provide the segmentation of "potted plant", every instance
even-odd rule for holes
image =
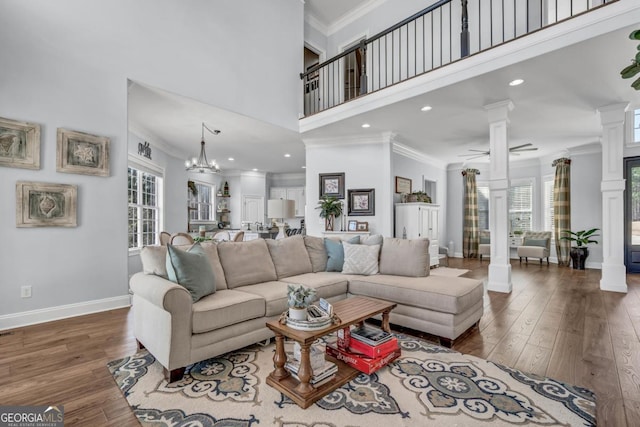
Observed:
[[[307,320],[307,308],[314,299],[316,294],[316,290],[311,288],[306,288],[301,285],[297,286],[289,284],[287,288],[287,292],[289,309],[289,318],[296,320]]]
[[[340,216],[342,213],[343,206],[341,201],[335,197],[326,195],[321,197],[321,198],[316,209],[320,209],[320,217],[325,219],[325,231],[333,231],[334,225],[334,220],[336,216]]]
[[[429,195],[426,193],[422,191],[415,191],[409,194],[408,193],[407,200],[409,202],[414,202],[431,203],[431,199]]]
[[[600,228],[593,228],[593,229],[574,232],[570,230],[562,230],[561,233],[567,234],[561,237],[561,240],[568,240],[576,243],[574,247],[573,244],[570,253],[572,261],[572,265],[574,269],[585,270],[585,262],[589,254],[587,245],[591,243],[598,244],[598,241],[591,239],[600,235],[594,233],[596,233]]]

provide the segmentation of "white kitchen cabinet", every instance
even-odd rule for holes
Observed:
[[[430,266],[437,266],[439,263],[439,205],[423,203],[397,203],[395,206],[395,234],[397,238],[405,238],[409,239],[422,238],[428,238],[430,242],[429,246]]]
[[[295,217],[305,217],[305,204],[306,206],[305,187],[270,187],[270,199],[278,199],[295,200]]]

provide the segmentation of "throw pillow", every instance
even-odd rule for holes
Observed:
[[[480,239],[479,243],[482,244],[490,244],[490,238],[488,237],[480,237]]]
[[[429,251],[429,240],[424,238],[408,240],[392,238],[385,238],[384,243],[381,249],[379,269],[381,274],[415,277],[424,277],[429,275],[430,262]]]
[[[374,245],[360,244],[356,245],[345,242],[343,244],[344,256],[344,262],[342,270],[342,274],[349,274],[372,275],[378,273],[378,256],[380,249],[380,245]]]
[[[327,264],[326,271],[330,272],[333,271],[337,272],[341,272],[344,262],[344,251],[343,246],[341,241],[325,238],[324,242],[327,255]],[[355,236],[347,241],[347,243],[354,244],[358,244],[360,240],[359,236]]]
[[[199,243],[195,243],[192,247],[185,251],[180,250],[169,244],[167,246],[166,269],[170,280],[186,288],[190,293],[192,297],[192,301],[195,302],[207,295],[212,294],[216,291],[215,282],[215,277],[211,265],[205,252]]]
[[[142,264],[144,274],[155,275],[165,278],[167,278],[166,262],[167,252],[166,246],[144,246],[140,252],[140,257]]]
[[[524,238],[523,246],[533,246],[546,247],[547,245],[547,239],[534,239],[526,238],[525,240]]]

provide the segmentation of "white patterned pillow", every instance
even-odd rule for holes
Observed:
[[[342,274],[350,274],[373,275],[378,273],[378,256],[380,249],[380,245],[368,245],[350,244],[343,241],[344,255],[344,262],[342,270]]]

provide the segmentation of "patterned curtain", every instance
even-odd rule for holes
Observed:
[[[553,195],[554,223],[554,236],[556,244],[556,250],[558,261],[558,265],[569,265],[570,257],[570,251],[571,241],[559,239],[563,236],[562,230],[571,230],[570,178],[570,168],[571,160],[567,158],[560,158],[553,161],[552,165],[556,168],[555,174]]]
[[[476,180],[476,175],[480,175],[478,169],[464,169],[462,173],[464,181],[464,210],[463,214],[464,218],[463,231],[463,255],[465,258],[478,257],[479,233],[479,226],[478,203]]]

